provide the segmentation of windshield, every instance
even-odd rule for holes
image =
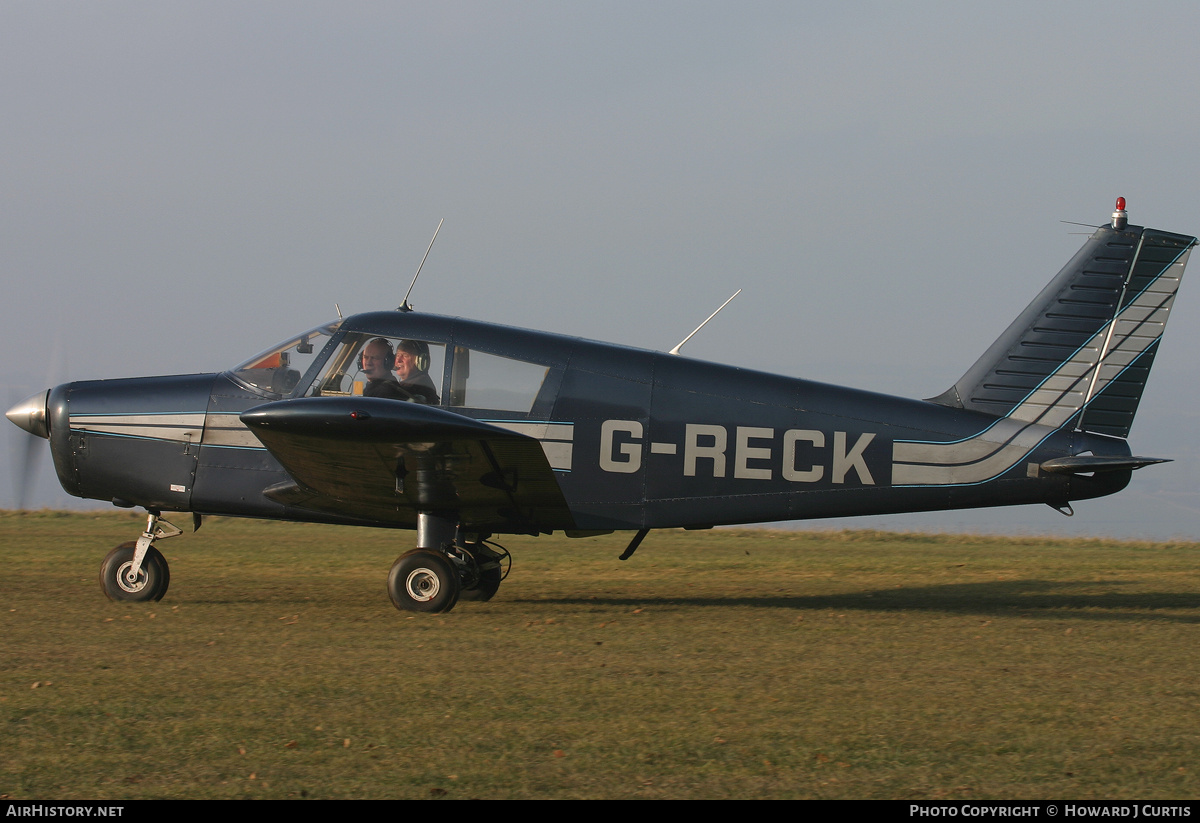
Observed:
[[[330,338],[341,324],[340,320],[316,327],[295,338],[266,350],[238,366],[230,372],[235,379],[251,387],[279,396],[286,396],[294,390],[303,376],[321,353]]]

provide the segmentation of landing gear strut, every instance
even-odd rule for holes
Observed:
[[[159,601],[166,594],[170,581],[169,567],[165,558],[152,544],[158,540],[177,536],[183,532],[167,521],[161,519],[159,512],[149,511],[146,529],[138,540],[120,544],[107,555],[101,565],[100,582],[105,595],[111,600],[136,602]]]
[[[457,523],[452,518],[421,512],[418,516],[418,548],[401,555],[392,566],[388,579],[388,594],[394,605],[400,610],[433,613],[449,612],[459,600],[488,601],[495,595],[510,566],[510,555],[502,547],[488,543],[482,538],[469,542],[462,535]]]

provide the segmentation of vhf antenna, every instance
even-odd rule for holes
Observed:
[[[409,304],[408,299],[415,284],[426,259],[431,250],[435,240],[444,220],[444,217],[436,228],[432,239],[412,281],[408,290],[405,295],[402,303],[397,310],[403,312],[409,312],[413,311],[413,307]]]
[[[727,305],[743,291],[740,288],[729,298],[692,332],[673,348],[668,353],[674,355],[679,355],[681,348]]]

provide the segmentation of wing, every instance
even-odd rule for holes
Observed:
[[[239,417],[289,473],[293,480],[264,490],[267,497],[286,505],[415,528],[417,510],[453,512],[467,530],[529,533],[576,527],[539,440],[438,408],[378,397],[301,398],[266,404],[243,412]]]

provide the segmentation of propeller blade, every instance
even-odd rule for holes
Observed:
[[[21,435],[23,442],[19,449],[17,464],[18,476],[16,480],[16,506],[18,510],[26,510],[30,494],[36,483],[38,471],[38,459],[40,450],[46,442],[32,434],[25,433]]]
[[[44,408],[45,392],[32,396],[21,402],[12,405],[6,415],[16,426],[23,430],[20,434],[15,434],[15,441],[11,441],[13,449],[14,493],[16,508],[21,511],[26,509],[37,479],[40,445],[46,433]],[[10,398],[15,393],[18,397],[20,392],[10,388]]]

